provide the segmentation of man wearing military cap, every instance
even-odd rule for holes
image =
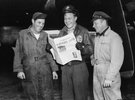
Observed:
[[[79,17],[79,13],[77,9],[73,6],[71,5],[67,5],[69,6],[65,6],[63,9],[63,13],[65,14],[66,13],[71,13],[75,14],[75,16]]]
[[[76,24],[78,23],[76,22],[79,15],[78,11],[77,10],[74,6],[70,5],[63,7],[64,21],[65,25],[62,29],[59,34],[59,37],[61,37],[66,35],[72,33],[75,35],[77,41],[76,48],[81,51],[81,55],[83,60],[81,61],[71,61],[63,66],[61,67],[62,71],[62,100],[87,100],[89,92],[88,79],[89,74],[88,71],[85,61],[85,58],[89,57],[93,52],[92,42],[91,42],[88,34],[88,30],[80,25]]]
[[[122,66],[124,58],[124,50],[122,40],[120,36],[115,32],[112,30],[108,24],[108,20],[112,19],[111,18],[109,15],[104,12],[100,11],[95,11],[97,12],[94,12],[92,20],[93,22],[93,27],[99,35],[96,36],[94,41],[95,41],[94,51],[94,55],[92,56],[91,57],[91,62],[94,67],[93,82],[93,88],[94,96],[94,100],[122,100],[120,88],[121,84],[120,72],[119,71]]]
[[[107,14],[105,12],[99,11],[95,11],[93,15],[93,20],[92,18],[93,21],[97,19],[104,19],[108,20],[112,18]]]
[[[43,26],[44,28],[45,22],[46,14],[39,12],[35,12],[32,17],[32,24],[29,28],[21,30],[17,39],[15,51],[14,64],[14,72],[17,72],[17,77],[21,79],[22,79],[22,81],[25,93],[27,94],[28,100],[53,100],[53,79],[57,79],[58,77],[57,73],[55,72],[58,70],[58,66],[57,65],[50,54],[46,51],[46,47],[48,34],[47,33],[43,31]]]

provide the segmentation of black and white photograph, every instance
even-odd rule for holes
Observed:
[[[135,76],[134,72],[135,62],[135,0],[0,0],[0,100],[135,100]],[[67,48],[61,52],[58,49],[64,45]],[[73,38],[73,41],[65,41]],[[78,54],[75,58],[73,54]]]

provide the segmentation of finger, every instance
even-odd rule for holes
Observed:
[[[104,82],[103,87],[104,88],[106,88],[106,84]]]
[[[108,87],[111,87],[111,84],[108,84]]]
[[[58,79],[58,75],[56,75],[55,79]]]
[[[58,75],[56,75],[56,79],[58,79]]]
[[[55,79],[57,79],[57,75],[55,75]]]
[[[23,79],[25,79],[25,75],[23,75]]]
[[[54,75],[53,78],[54,79],[55,79]]]
[[[108,84],[107,82],[105,85],[105,88],[109,88],[110,86],[109,82]]]
[[[20,79],[21,79],[21,76],[19,75],[16,76]]]
[[[22,76],[18,76],[19,79],[23,79],[23,77]]]
[[[106,83],[104,83],[103,87],[106,88],[108,87],[108,84]]]

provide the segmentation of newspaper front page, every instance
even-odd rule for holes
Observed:
[[[49,37],[49,36],[48,34],[49,39],[49,43],[52,45],[53,49],[51,49],[52,54],[57,63],[61,64],[62,65],[63,65],[73,60],[77,60],[81,61],[82,59],[80,50],[77,50],[75,46],[76,42],[77,42],[75,37],[73,33],[71,33],[67,35],[62,37],[56,38],[53,39]]]

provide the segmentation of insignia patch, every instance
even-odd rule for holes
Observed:
[[[82,36],[80,35],[78,35],[76,39],[77,39],[77,42],[82,42],[83,40]]]

